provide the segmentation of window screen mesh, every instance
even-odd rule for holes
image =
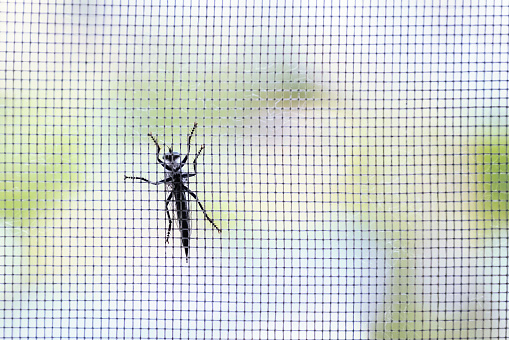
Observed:
[[[508,337],[508,152],[509,6],[502,1],[347,1],[215,1],[135,2],[85,1],[37,2],[4,0],[0,2],[0,264],[0,336],[7,339],[121,339],[483,339]],[[154,186],[128,176],[167,182]],[[222,232],[218,232],[207,218],[190,191]],[[189,259],[181,242],[188,241]],[[187,165],[180,167],[189,148]],[[190,222],[191,238],[184,236]],[[161,147],[159,162],[155,140]]]

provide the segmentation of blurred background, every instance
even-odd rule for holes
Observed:
[[[36,2],[0,0],[0,276],[0,337],[14,339],[38,338],[315,339],[479,339],[508,337],[508,294],[509,144],[508,140],[509,38],[509,5],[499,0],[422,2],[392,1],[177,1],[167,2],[79,1]],[[156,159],[150,131],[160,143],[186,153],[187,136],[196,121],[198,126],[190,148],[193,156],[203,144],[205,148],[189,185],[224,232],[216,233],[193,202],[193,230],[188,264],[180,244],[180,230],[174,228],[166,245],[165,188],[124,180],[125,175],[160,180],[164,174]]]

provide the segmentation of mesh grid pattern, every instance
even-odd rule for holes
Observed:
[[[509,6],[502,1],[425,1],[418,5],[411,2],[376,1],[173,1],[170,5],[147,1],[127,5],[114,2],[58,2],[0,1],[0,337],[8,339],[507,339],[509,154],[508,125],[509,54]],[[155,186],[123,176],[143,177],[153,182],[194,171],[193,162],[201,146],[205,146],[196,161],[196,175],[184,178],[222,232],[220,234],[207,219],[191,194],[184,195],[192,218],[188,262],[182,246],[182,215],[173,199],[166,214],[164,185]],[[188,164],[169,176],[158,162],[152,134],[162,148],[161,155],[178,150],[182,161],[193,125],[198,124],[190,143]],[[170,219],[173,223],[166,243]]]

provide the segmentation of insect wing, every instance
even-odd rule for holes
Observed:
[[[186,258],[189,258],[190,241],[191,231],[191,219],[189,205],[188,194],[183,190],[175,190],[174,193],[175,198],[174,201],[174,212],[176,216],[176,221],[179,225],[181,234],[181,238],[182,246],[185,252]]]
[[[173,182],[166,186],[167,196],[171,191],[171,199],[168,203],[167,208],[167,214],[169,226],[166,237],[166,241],[168,244],[171,231],[171,227],[179,227],[181,234],[181,243],[187,259],[189,258],[190,241],[191,233],[191,212],[189,208],[189,195],[186,189],[188,180],[185,176],[179,177],[179,181]]]
[[[178,222],[177,217],[175,211],[175,204],[172,187],[171,183],[167,183],[165,186],[165,195],[167,198],[165,209],[168,226],[168,227],[165,240],[168,245],[169,241],[170,235],[172,228],[172,227],[176,226]]]

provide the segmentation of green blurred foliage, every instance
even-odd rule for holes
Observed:
[[[476,175],[476,211],[478,220],[484,220],[491,225],[495,225],[506,226],[509,219],[509,137],[500,135],[498,136],[489,136],[479,137],[471,151]]]
[[[0,215],[16,228],[37,227],[46,225],[60,214],[59,210],[62,205],[77,189],[79,184],[83,177],[84,169],[86,165],[84,144],[79,142],[78,138],[70,126],[80,126],[77,118],[65,117],[59,117],[49,113],[46,108],[38,108],[37,104],[32,103],[34,107],[24,107],[21,100],[13,99],[1,106],[0,111],[0,116],[4,123],[0,127],[0,134],[3,139],[0,143],[3,150],[3,160],[0,164]]]

